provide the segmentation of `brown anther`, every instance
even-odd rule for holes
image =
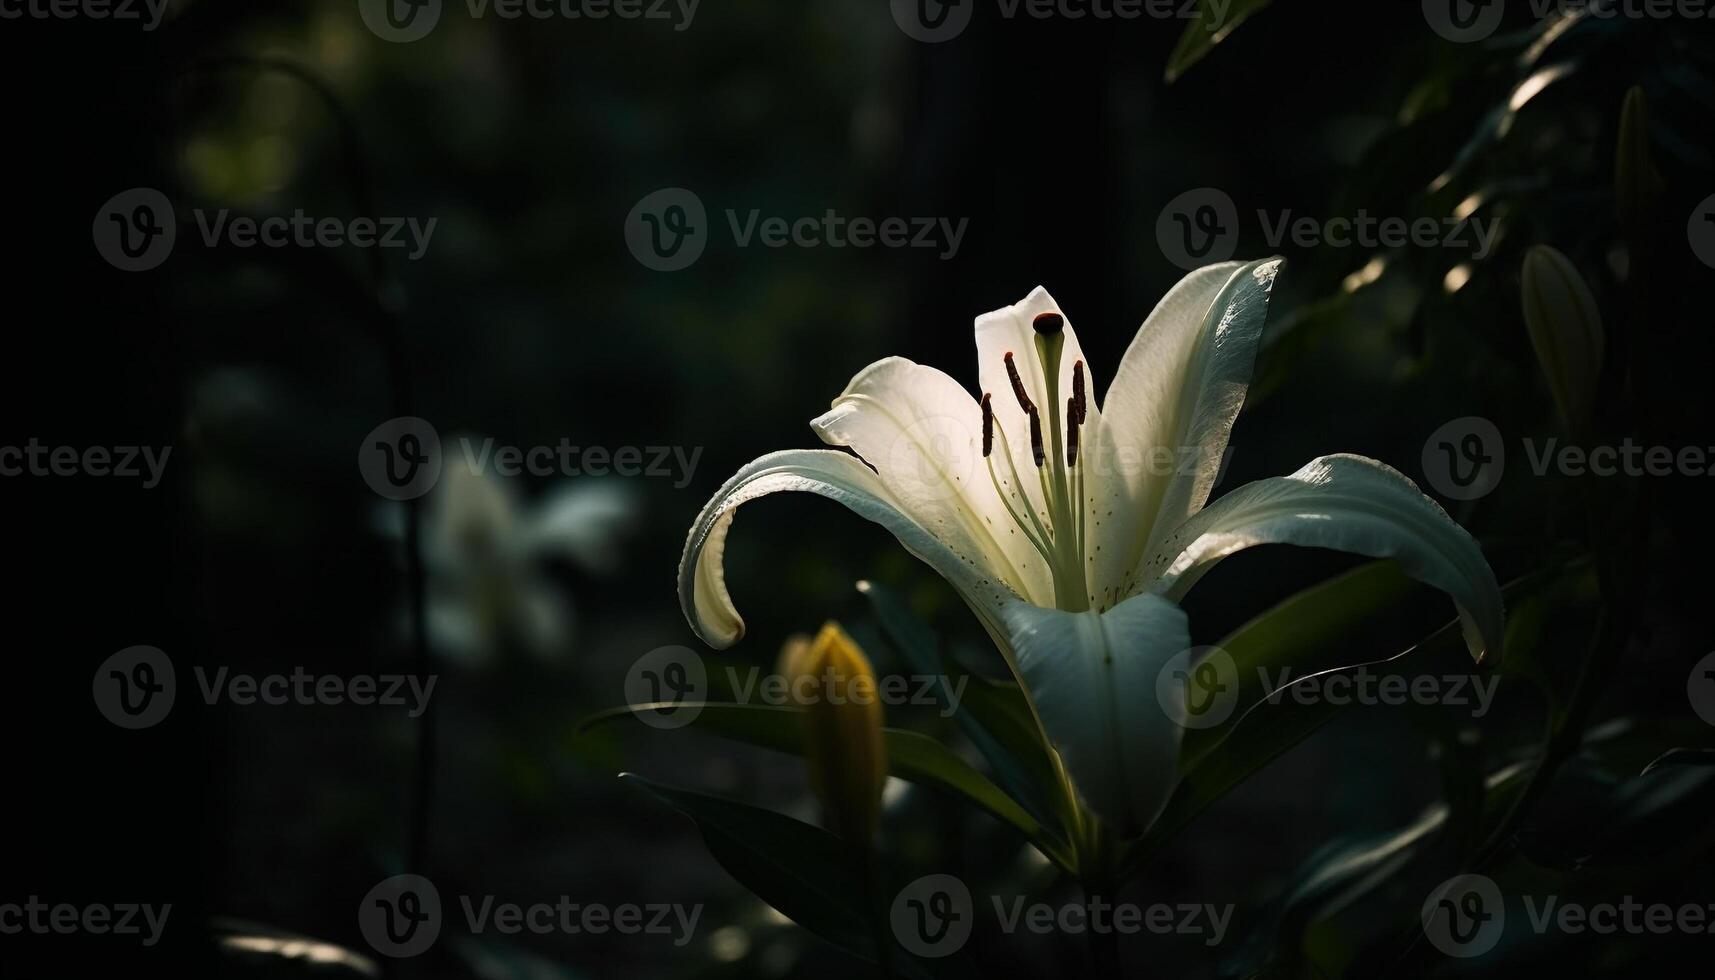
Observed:
[[[1039,412],[1034,406],[1030,406],[1027,410],[1034,463],[1039,468],[1044,465],[1046,459]]]
[[[982,434],[982,453],[984,458],[988,458],[992,454],[993,442],[994,420],[991,395],[985,392],[981,401],[983,423]]]
[[[1022,409],[1028,414],[1036,410],[1026,391],[1014,362],[1013,353],[1009,351],[1005,354],[1004,361],[1014,394]]]
[[[1051,335],[1060,333],[1064,326],[1064,319],[1059,313],[1045,312],[1033,317],[1032,327],[1038,334]]]
[[[1085,390],[1083,361],[1081,359],[1075,362],[1073,370],[1073,386],[1072,407],[1069,411],[1069,416],[1072,422],[1081,425],[1087,420],[1087,406]]]
[[[1068,429],[1068,440],[1066,449],[1067,467],[1076,466],[1079,447],[1080,422],[1076,409],[1076,396],[1068,398],[1067,413],[1069,422]]]

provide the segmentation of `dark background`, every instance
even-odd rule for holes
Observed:
[[[1517,45],[1452,45],[1428,31],[1418,4],[1278,0],[1170,86],[1162,78],[1182,21],[1002,20],[988,4],[955,42],[919,45],[896,30],[884,3],[704,0],[686,32],[658,22],[472,19],[454,3],[429,39],[395,46],[369,34],[351,3],[175,3],[162,28],[59,20],[0,21],[6,114],[8,373],[0,392],[0,444],[174,445],[166,480],[151,492],[117,479],[5,478],[13,637],[0,709],[9,770],[0,900],[173,902],[161,948],[74,937],[0,937],[0,976],[261,975],[283,967],[222,956],[223,930],[278,929],[366,952],[352,910],[374,881],[401,869],[413,823],[413,728],[395,712],[327,707],[209,708],[195,702],[190,665],[344,673],[406,670],[401,559],[352,460],[362,436],[408,403],[446,435],[469,432],[507,443],[702,447],[692,481],[612,480],[637,517],[615,534],[610,572],[549,560],[539,574],[577,618],[548,661],[505,649],[485,665],[441,668],[435,794],[424,821],[428,872],[448,895],[708,903],[692,945],[593,937],[526,938],[493,950],[444,942],[401,976],[858,975],[854,964],[762,911],[704,852],[691,826],[612,779],[622,768],[809,814],[796,762],[639,727],[577,738],[580,717],[622,700],[625,669],[647,649],[692,640],[671,579],[690,520],[723,479],[763,451],[814,444],[806,424],[863,364],[897,353],[974,382],[970,320],[1045,284],[1065,307],[1100,378],[1108,378],[1142,318],[1179,276],[1155,243],[1157,214],[1184,189],[1221,187],[1242,213],[1440,215],[1478,189],[1497,194],[1504,239],[1451,296],[1441,283],[1458,258],[1406,249],[1368,290],[1341,289],[1372,251],[1285,246],[1269,335],[1223,489],[1341,450],[1371,455],[1420,480],[1422,440],[1446,419],[1481,414],[1513,441],[1557,424],[1518,312],[1518,269],[1527,245],[1554,243],[1590,277],[1608,316],[1613,361],[1644,396],[1623,422],[1649,444],[1709,445],[1709,271],[1685,248],[1684,218],[1710,191],[1715,73],[1706,23],[1615,23],[1572,37],[1550,61],[1574,66],[1501,136],[1483,139],[1485,121],[1519,81]],[[1209,812],[1145,894],[1262,905],[1323,841],[1402,825],[1441,791],[1421,734],[1402,719],[1370,711],[1324,731]],[[786,634],[867,614],[851,583],[869,576],[897,586],[952,636],[973,633],[944,588],[879,532],[819,499],[752,505],[734,533],[728,578],[751,629],[736,658],[766,666]],[[173,257],[147,274],[116,271],[91,247],[90,218],[115,192],[158,187],[178,204],[250,212],[438,217],[428,255],[206,250],[184,224]],[[1684,672],[1708,650],[1708,479],[1661,480],[1642,526],[1647,610],[1599,715],[1686,719]],[[688,187],[719,212],[969,218],[961,251],[736,248],[723,231],[688,271],[651,272],[626,251],[621,224],[639,197],[666,186]],[[1610,166],[1622,95],[1633,84],[1649,94],[1669,221],[1647,320],[1623,308]],[[1519,467],[1497,495],[1454,510],[1507,582],[1567,548],[1568,491]],[[1197,639],[1211,641],[1273,601],[1351,563],[1296,553],[1242,555],[1208,578],[1189,606]],[[180,705],[161,727],[129,733],[105,723],[87,696],[94,665],[138,642],[161,646],[180,667]],[[914,797],[895,820],[902,849],[982,866],[1013,853],[992,827],[970,835],[951,806]],[[1497,760],[1536,729],[1539,708],[1523,695],[1492,726]],[[1175,975],[1213,975],[1218,964],[1184,940],[1148,952]],[[1439,596],[1396,621],[1391,654],[1447,618]],[[709,933],[728,926],[745,940],[737,963],[716,964]],[[1272,252],[1257,221],[1243,218],[1239,257]],[[1448,190],[1424,190],[1463,151],[1472,160]],[[1603,963],[1577,947],[1541,955],[1578,969]],[[323,92],[254,60],[301,65]],[[557,488],[528,479],[513,489],[532,502]],[[1707,841],[1682,868],[1708,875]]]

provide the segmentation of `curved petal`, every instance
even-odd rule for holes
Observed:
[[[1231,428],[1244,400],[1259,345],[1271,291],[1280,259],[1248,263],[1232,262],[1204,267],[1185,276],[1161,301],[1137,333],[1103,399],[1103,417],[1092,435],[1090,527],[1104,539],[1104,547],[1093,553],[1092,588],[1104,608],[1137,591],[1141,583],[1128,577],[1143,556],[1159,546],[1160,537],[1203,507],[1219,473]]]
[[[1062,757],[1078,789],[1089,805],[1128,837],[1140,833],[1152,823],[1168,799],[1177,778],[1177,761],[1183,729],[1157,700],[1158,678],[1167,664],[1191,646],[1186,615],[1176,604],[1148,592],[1124,601],[1105,613],[1071,613],[1012,603],[1001,614],[1024,683],[1030,691],[1046,734]]]
[[[1027,417],[1014,395],[1004,358],[1010,351],[1026,393],[1040,413],[1044,442],[1050,438],[1050,427],[1057,421],[1065,425],[1066,399],[1072,395],[1074,364],[1085,357],[1069,318],[1065,318],[1063,329],[1064,338],[1054,405],[1050,405],[1045,376],[1036,351],[1033,321],[1040,313],[1064,313],[1045,289],[1038,286],[1019,302],[975,318],[981,392],[991,394],[996,421],[1007,438],[1014,465],[1026,484],[1025,491],[1046,523],[1046,513],[1036,481]],[[1088,425],[1094,424],[1098,411],[1095,396],[1095,377],[1085,361]]]
[[[864,368],[811,426],[826,444],[850,448],[871,465],[896,504],[918,524],[982,560],[1015,591],[1030,601],[1045,602],[1052,600],[1051,575],[1041,557],[1008,516],[982,454],[980,408],[964,388],[944,372],[892,356]],[[997,467],[1002,492],[1014,493],[1009,472]]]
[[[1290,476],[1262,480],[1235,489],[1179,527],[1139,569],[1140,578],[1154,578],[1149,590],[1177,599],[1222,558],[1258,544],[1288,544],[1332,549],[1376,558],[1395,558],[1410,577],[1447,593],[1457,605],[1467,645],[1478,662],[1501,647],[1504,611],[1497,579],[1473,538],[1402,474],[1374,460],[1350,455],[1319,457]]]
[[[743,635],[744,624],[726,589],[722,564],[726,538],[739,505],[768,494],[787,491],[810,492],[835,500],[855,513],[886,528],[907,549],[947,579],[981,615],[994,616],[1005,602],[1018,600],[1009,587],[989,572],[980,555],[973,555],[931,533],[906,514],[872,470],[856,457],[837,450],[790,450],[763,456],[740,470],[710,500],[692,526],[680,564],[678,582],[682,610],[696,634],[714,649],[728,648]]]

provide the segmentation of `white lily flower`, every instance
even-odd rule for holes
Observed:
[[[1347,454],[1316,458],[1294,474],[1243,485],[1205,508],[1250,379],[1279,260],[1212,265],[1188,274],[1161,302],[1137,333],[1100,405],[1075,332],[1045,289],[976,320],[981,399],[939,370],[899,358],[886,358],[861,371],[812,427],[831,449],[779,451],[752,462],[724,484],[691,528],[679,573],[682,607],[694,630],[713,648],[729,647],[745,628],[725,586],[721,555],[738,506],[771,492],[806,491],[828,497],[882,526],[953,585],[999,646],[1085,805],[1122,837],[1141,833],[1156,819],[1175,785],[1182,728],[1159,707],[1154,688],[1163,666],[1191,647],[1187,618],[1176,602],[1221,558],[1258,544],[1292,544],[1397,560],[1409,574],[1454,599],[1474,658],[1500,648],[1503,614],[1498,584],[1473,539],[1407,478],[1377,461]]]

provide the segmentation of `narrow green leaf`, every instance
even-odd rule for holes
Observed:
[[[943,705],[957,709],[953,714],[962,731],[983,756],[1006,791],[1040,821],[1049,811],[1041,789],[1054,784],[1056,777],[1047,750],[1023,695],[1015,683],[998,683],[972,674],[945,652],[933,630],[915,615],[898,595],[883,585],[865,581],[858,588],[870,602],[883,628],[914,672],[945,679],[936,689]],[[948,684],[962,693],[956,703],[947,690]]]
[[[884,732],[890,773],[899,778],[945,790],[975,805],[1019,830],[1052,860],[1063,865],[1067,860],[1063,846],[1044,831],[1043,826],[1006,794],[947,747],[921,734],[888,727]],[[677,706],[682,710],[697,710],[696,718],[687,727],[725,738],[802,757],[804,746],[803,709],[794,707],[707,703]],[[639,705],[609,709],[580,722],[579,732],[586,732],[637,714],[656,710],[655,706]]]
[[[1221,3],[1214,0],[1198,0],[1196,16],[1186,28],[1169,57],[1166,69],[1166,81],[1172,83],[1191,67],[1208,55],[1210,51],[1250,16],[1268,6],[1270,0],[1227,0]]]
[[[863,854],[851,845],[818,828],[766,809],[661,785],[627,772],[619,778],[640,788],[695,822],[711,854],[739,883],[782,914],[818,936],[872,963],[878,959],[871,926],[872,916],[866,908],[867,882]]]

